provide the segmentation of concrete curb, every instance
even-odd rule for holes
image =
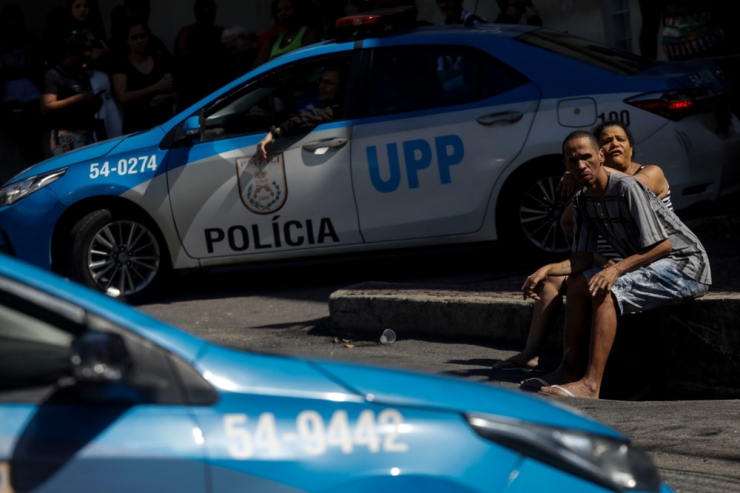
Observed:
[[[332,327],[376,338],[386,328],[393,328],[401,339],[421,336],[446,337],[452,340],[468,337],[484,338],[497,344],[524,348],[531,320],[533,300],[523,301],[519,292],[497,291],[502,286],[518,286],[520,280],[507,279],[486,284],[455,286],[410,285],[370,282],[356,285],[334,292],[329,298],[330,320]],[[740,393],[740,292],[711,293],[706,296],[685,304],[667,307],[642,314],[621,317],[614,347],[609,360],[606,377],[615,375],[623,380],[633,378],[643,380],[647,377],[659,382],[689,382],[711,387],[727,387]],[[740,225],[740,216],[734,215],[703,217],[686,220],[685,224],[698,235],[734,232]],[[550,349],[562,350],[562,309],[549,342]]]
[[[457,289],[446,286],[407,286],[389,283],[368,282],[334,292],[329,298],[330,320],[332,327],[376,337],[386,328],[393,328],[400,338],[425,336],[457,338],[480,337],[502,344],[523,347],[527,337],[533,302],[520,300],[517,293],[488,292],[467,286]],[[740,293],[713,293],[692,302],[620,318],[618,334],[609,366],[649,370],[655,377],[740,388]],[[550,342],[551,347],[558,347],[562,340],[562,313]]]

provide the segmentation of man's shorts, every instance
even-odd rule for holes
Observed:
[[[708,285],[698,282],[682,273],[673,263],[665,259],[661,259],[646,266],[623,275],[613,284],[611,291],[617,300],[619,315],[638,313],[664,306],[690,300],[704,295],[710,289]],[[594,275],[604,269],[604,267],[596,267],[583,272],[588,282]]]

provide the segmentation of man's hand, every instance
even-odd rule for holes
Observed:
[[[620,273],[615,264],[605,268],[592,277],[588,284],[589,292],[593,298],[598,295],[605,295],[609,293],[613,285],[620,276]]]
[[[570,172],[566,171],[561,178],[556,188],[556,191],[560,192],[561,196],[566,197],[570,197],[576,189],[578,185],[575,179]]]
[[[534,274],[527,277],[522,287],[523,297],[525,301],[528,297],[534,299],[535,301],[539,301],[539,297],[535,290],[539,284],[547,279],[548,275],[549,265],[539,268]]]
[[[256,153],[255,155],[259,161],[266,159],[267,155],[266,144],[262,141],[260,141],[257,145]]]

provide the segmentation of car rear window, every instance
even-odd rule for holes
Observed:
[[[538,29],[515,38],[519,41],[542,48],[547,50],[620,75],[634,75],[657,65],[654,61],[634,54],[609,47],[588,39],[580,38],[569,34],[552,31],[545,29]]]
[[[413,46],[376,49],[373,58],[373,67],[369,85],[368,114],[372,116],[470,103],[492,97],[515,88],[527,82],[525,78],[506,65],[477,50],[466,47],[430,46]]]

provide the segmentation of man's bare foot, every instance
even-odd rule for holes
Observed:
[[[510,369],[533,370],[538,369],[538,356],[530,358],[522,353],[520,353],[505,360],[496,362],[492,367],[493,370],[506,370]]]
[[[575,374],[558,367],[556,371],[538,378],[534,378],[526,379],[520,382],[520,386],[528,390],[540,390],[545,387],[556,384],[558,385],[575,382],[579,377]]]
[[[595,390],[583,380],[557,386],[563,388],[560,388],[549,386],[544,386],[540,388],[540,392],[555,396],[566,397],[570,397],[563,391],[566,390],[572,394],[572,397],[598,399],[599,397],[599,389]]]

